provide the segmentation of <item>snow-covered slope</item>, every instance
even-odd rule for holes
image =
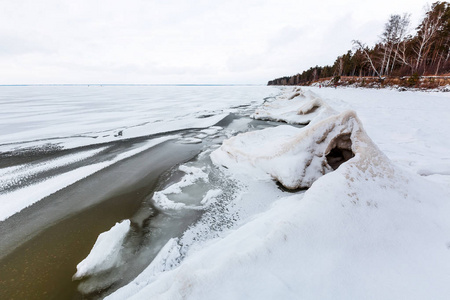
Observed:
[[[228,140],[210,156],[227,177],[240,182],[240,196],[233,199],[233,209],[243,213],[233,227],[212,238],[196,240],[187,251],[183,251],[186,235],[179,240],[170,240],[150,266],[134,281],[110,295],[107,299],[447,299],[450,292],[450,183],[448,175],[436,173],[434,167],[430,166],[431,177],[420,176],[415,168],[408,168],[394,160],[401,155],[407,160],[409,153],[394,153],[402,148],[392,138],[395,134],[395,128],[383,133],[387,125],[383,123],[378,131],[370,120],[383,120],[384,116],[371,115],[373,102],[348,101],[343,97],[339,99],[319,99],[330,103],[343,112],[316,121],[311,116],[311,124],[301,129],[284,126],[239,135]],[[407,101],[401,103],[392,91],[396,119],[390,121],[402,130],[403,115],[408,115]],[[273,178],[290,188],[310,186],[306,192],[298,191],[291,194],[278,190]],[[373,141],[363,128],[364,120],[369,120],[370,131],[376,133]],[[412,158],[423,156],[427,162],[425,149],[418,147]],[[444,163],[449,151],[440,151],[432,149]],[[409,126],[428,128],[421,119]],[[425,118],[433,118],[434,110],[423,111]],[[383,144],[379,148],[376,143],[390,139],[393,145]],[[449,125],[447,120],[441,120],[441,125],[445,127]],[[380,148],[393,151],[386,156]],[[435,101],[448,108],[450,104]],[[196,233],[196,225],[188,233]],[[434,135],[432,142],[442,137]],[[436,128],[435,132],[441,132],[442,128]],[[350,108],[356,111],[343,111]],[[359,120],[360,111],[363,118]]]
[[[211,241],[201,250],[191,255],[177,268],[162,275],[146,287],[134,286],[138,292],[129,299],[392,299],[445,299],[449,294],[450,244],[449,193],[437,185],[420,178],[393,169],[391,165],[370,166],[366,171],[365,165],[355,161],[347,164],[316,181],[304,195],[295,195],[275,200],[270,208],[222,239]],[[389,173],[384,173],[387,166]]]

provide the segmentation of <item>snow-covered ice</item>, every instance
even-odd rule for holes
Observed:
[[[230,86],[37,86],[3,86],[0,98],[0,127],[2,131],[0,138],[0,152],[52,143],[65,148],[72,148],[90,144],[94,144],[190,128],[206,128],[215,124],[229,113],[235,111],[234,106],[246,104],[260,103],[264,97],[277,91],[272,87]]]
[[[297,128],[289,126],[282,126],[241,134],[224,142],[221,148],[212,153],[211,157],[216,164],[228,167],[236,172],[247,171],[251,168],[257,171],[250,170],[249,175],[267,174],[287,188],[293,189],[310,187],[319,177],[336,169],[340,164],[352,158],[355,154],[366,155],[374,155],[366,153],[376,147],[364,133],[361,123],[354,112],[348,111],[338,115],[332,116],[318,123],[311,124],[304,128]]]
[[[26,178],[35,176],[40,173],[53,169],[54,169],[80,161],[93,156],[101,152],[108,147],[100,147],[100,148],[92,150],[81,151],[75,154],[65,155],[59,158],[55,159],[50,162],[47,161],[34,164],[23,164],[16,166],[9,167],[0,169],[0,174],[1,178],[0,183],[0,191],[6,190],[11,187],[16,186],[20,186],[21,182],[25,180]]]
[[[27,207],[56,192],[72,184],[97,172],[120,161],[142,152],[163,142],[176,138],[178,136],[166,136],[154,139],[135,149],[116,155],[113,159],[88,165],[82,166],[73,170],[66,172],[31,185],[26,186],[9,192],[0,193],[0,221],[4,220]],[[0,181],[0,186],[3,185],[3,177]]]
[[[169,209],[192,208],[183,203],[179,202],[175,202],[169,199],[167,195],[174,194],[178,194],[182,192],[182,188],[187,187],[193,185],[197,181],[201,180],[208,183],[208,175],[201,169],[196,167],[181,165],[179,168],[179,170],[185,173],[179,182],[171,185],[165,189],[154,193],[153,198],[155,204],[158,208],[164,210]]]
[[[130,220],[126,220],[115,224],[110,230],[99,235],[89,255],[81,262],[77,266],[77,271],[73,277],[76,279],[95,273],[106,271],[111,269],[119,264],[124,262],[119,259],[123,241],[130,229]]]
[[[274,87],[226,86],[49,86],[2,86],[0,97],[0,127],[2,131],[0,138],[0,156],[0,221],[4,220],[27,207],[56,192],[111,165],[141,152],[169,139],[178,138],[180,143],[201,143],[203,139],[218,132],[222,129],[215,125],[230,114],[239,110],[236,106],[244,104],[250,107],[262,103],[264,98],[279,92]],[[142,138],[151,139],[148,144],[136,149],[128,149],[122,153],[117,153],[112,159],[96,161],[97,155],[116,142],[124,142]],[[61,151],[68,150],[78,153],[59,156],[45,160],[15,165],[1,164],[8,159],[22,156]],[[188,129],[205,129],[194,136],[185,138],[174,134],[171,138],[166,135]],[[69,170],[62,167],[89,160],[91,162]],[[57,169],[66,170],[56,175]],[[164,133],[166,137],[153,137]],[[29,181],[40,176],[39,180]]]
[[[310,91],[304,92],[299,88],[297,88],[291,93],[286,95],[285,93],[277,97],[275,101],[265,103],[262,107],[257,109],[252,115],[253,118],[263,120],[282,121],[291,124],[308,124],[313,121],[318,121],[328,117],[337,113],[336,111],[314,93]]]
[[[222,195],[223,191],[220,189],[212,189],[211,191],[210,189],[201,201],[201,204],[205,206],[206,207],[210,205],[215,201],[216,201],[218,196]]]
[[[183,252],[184,244],[204,230],[201,223],[189,229],[180,240],[170,242],[165,250],[160,252],[162,257],[171,257],[167,265],[164,260],[154,260],[150,267],[133,282],[109,296],[113,299],[368,299],[447,299],[450,292],[450,184],[447,168],[449,161],[449,127],[450,96],[441,94],[407,93],[387,91],[314,88],[294,92],[300,94],[292,98],[292,92],[287,89],[278,101],[291,101],[313,89],[321,103],[326,103],[338,112],[316,121],[312,116],[310,125],[299,129],[287,125],[239,135],[226,141],[210,156],[229,179],[240,183],[237,197],[229,203],[233,211],[243,213],[231,228],[223,228],[220,234],[204,239],[192,239],[187,251]],[[306,192],[300,191],[290,194],[276,188],[273,177],[289,188],[310,186]]]

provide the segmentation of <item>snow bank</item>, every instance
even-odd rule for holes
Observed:
[[[295,128],[287,125],[241,134],[223,142],[222,146],[211,154],[213,162],[231,169],[236,172],[247,172],[262,179],[266,174],[276,180],[288,189],[306,188],[323,175],[336,169],[339,165],[357,155],[364,157],[374,154],[372,149],[377,148],[363,130],[361,123],[354,111],[347,111],[341,114],[336,115],[304,128]]]
[[[74,274],[73,279],[80,279],[83,277],[93,274],[109,270],[121,263],[120,258],[120,252],[125,238],[130,229],[130,220],[126,220],[115,224],[110,230],[99,235],[89,255],[81,262],[77,266],[77,272]]]
[[[353,89],[307,88],[318,95],[339,112],[351,109],[356,111],[367,133],[385,155],[396,164],[415,173],[426,175],[447,173],[450,168],[450,139],[446,138],[450,130],[450,93],[408,92],[400,92],[384,89],[379,90],[369,89]]]
[[[284,94],[281,96],[277,97],[275,101],[265,104],[254,112],[251,117],[257,119],[263,120],[282,121],[291,124],[308,124],[313,121],[318,121],[338,113],[315,94],[309,91],[303,92],[300,88],[296,88],[291,95]]]
[[[386,176],[385,167],[369,160],[365,162],[360,158],[317,180],[304,196],[296,195],[277,200],[271,208],[224,238],[216,240],[186,259],[178,268],[164,274],[128,299],[346,299],[445,299],[450,291],[448,271],[450,267],[449,250],[450,221],[447,217],[449,211],[448,194],[437,186],[423,179],[399,172],[386,160],[382,160],[392,172]]]

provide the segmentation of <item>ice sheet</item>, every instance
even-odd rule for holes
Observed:
[[[0,138],[0,151],[3,152],[25,147],[41,146],[47,143],[58,144],[63,147],[69,148],[98,143],[189,128],[205,128],[213,125],[229,113],[237,110],[235,106],[245,104],[251,105],[261,103],[264,97],[277,93],[277,89],[272,87],[231,86],[68,86],[3,86],[0,92],[0,127],[2,131]]]
[[[50,195],[105,168],[122,160],[137,154],[163,142],[176,138],[178,136],[166,136],[152,140],[151,140],[143,146],[117,155],[113,159],[106,161],[80,167],[74,170],[52,177],[48,178],[45,180],[13,191],[0,194],[0,221],[4,220],[16,213]]]

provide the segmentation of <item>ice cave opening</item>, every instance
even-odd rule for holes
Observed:
[[[326,156],[327,162],[334,171],[343,163],[354,157],[355,155],[352,150],[351,134],[347,133],[348,134],[341,134],[335,137],[331,142],[329,146],[329,150]]]

